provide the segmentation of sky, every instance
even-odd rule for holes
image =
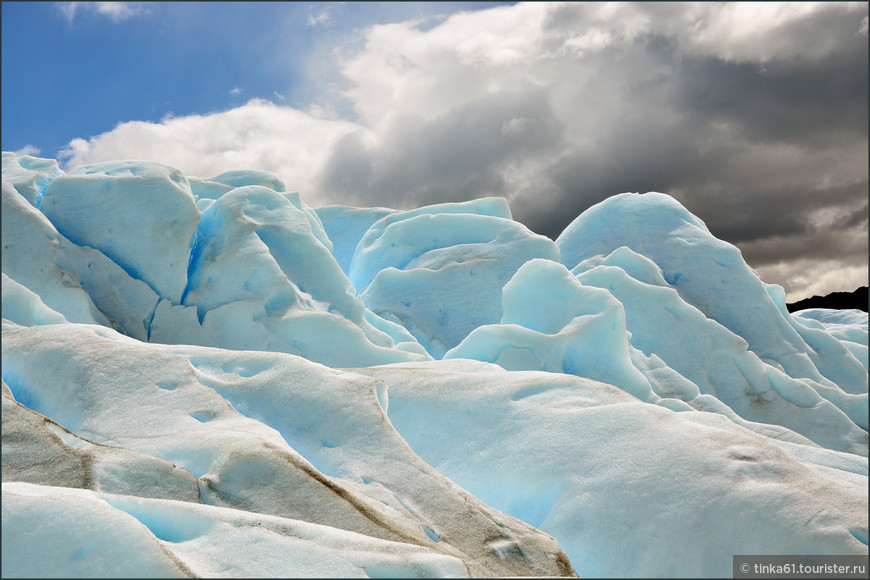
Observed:
[[[211,177],[231,169],[260,169],[275,173],[311,207],[335,204],[404,208],[490,196],[506,197],[514,217],[533,231],[554,238],[586,208],[616,193],[658,191],[670,194],[706,223],[712,234],[736,245],[764,281],[784,286],[789,302],[868,284],[868,3],[815,3],[508,3],[100,2],[2,2],[2,150],[58,159],[65,170],[84,163],[123,159],[147,159],[171,165],[192,176]]]

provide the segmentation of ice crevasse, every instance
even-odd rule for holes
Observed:
[[[62,171],[56,161],[4,152],[2,193],[3,575],[295,576],[731,576],[731,554],[867,554],[868,337],[866,312],[815,309],[789,314],[782,288],[762,282],[734,246],[713,236],[702,221],[669,195],[627,193],[613,196],[581,213],[554,242],[515,222],[504,199],[484,198],[407,210],[334,206],[311,208],[274,174],[236,169],[207,179],[146,161],[105,162]]]

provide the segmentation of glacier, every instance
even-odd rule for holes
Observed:
[[[812,309],[788,313],[783,288],[763,282],[734,245],[713,236],[702,221],[670,196],[659,192],[616,194],[579,215],[554,242],[514,221],[505,199],[487,198],[408,209],[309,206],[272,173],[236,169],[205,179],[153,162],[127,160],[61,169],[55,160],[2,153],[2,576],[199,577],[295,576],[314,577],[731,577],[734,554],[868,555],[868,319],[866,311]]]

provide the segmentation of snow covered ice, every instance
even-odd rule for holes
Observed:
[[[331,206],[312,209],[274,174],[234,169],[213,177],[186,176],[174,168],[143,161],[107,162],[61,171],[55,161],[3,152],[2,264],[2,576],[441,577],[488,576],[731,577],[733,554],[868,555],[868,320],[865,312],[814,309],[788,314],[782,288],[762,282],[732,244],[716,239],[699,218],[664,193],[618,194],[582,213],[554,243],[513,220],[505,200],[490,198],[404,210]]]

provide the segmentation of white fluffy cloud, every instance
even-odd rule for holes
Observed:
[[[35,156],[41,153],[41,149],[34,146],[30,144],[26,144],[25,146],[13,152],[18,156],[27,155]]]
[[[362,44],[338,58],[354,120],[334,120],[313,102],[308,113],[258,100],[227,112],[166,119],[160,123],[124,122],[108,133],[71,142],[65,154],[69,165],[125,157],[147,158],[175,165],[187,173],[206,176],[242,166],[276,172],[310,204],[339,203],[404,207],[498,194],[509,199],[515,217],[541,233],[554,235],[587,206],[620,192],[657,190],[672,194],[707,222],[713,233],[737,243],[755,268],[766,267],[786,284],[790,299],[803,298],[811,286],[797,275],[803,266],[778,241],[800,247],[803,240],[821,240],[830,253],[814,257],[819,268],[867,270],[866,260],[838,241],[844,232],[815,223],[808,215],[821,209],[866,214],[867,172],[867,60],[866,3],[528,3],[455,14],[431,28],[414,21],[373,26],[365,31]],[[851,216],[848,229],[866,243],[866,225]]]
[[[175,166],[191,176],[210,177],[231,169],[264,169],[280,175],[289,188],[308,193],[314,189],[314,179],[321,169],[337,140],[359,127],[352,122],[322,119],[289,107],[281,107],[264,100],[253,99],[240,107],[218,113],[165,118],[161,123],[139,122],[120,123],[114,130],[89,139],[74,139],[60,155],[67,167],[93,162],[114,159],[147,159]]]
[[[830,35],[826,27],[817,25],[822,21],[841,18],[854,19],[856,32],[860,27],[862,7],[859,3],[800,2],[795,3],[764,2],[718,3],[707,14],[700,14],[684,29],[684,38],[693,49],[727,60],[765,63],[774,59],[793,59],[797,58],[820,59],[837,50],[841,40]]]

